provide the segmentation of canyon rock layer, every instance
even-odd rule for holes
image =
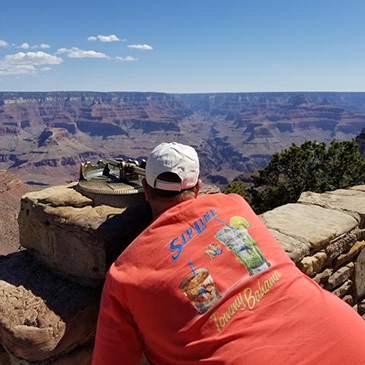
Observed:
[[[118,157],[138,159],[145,158],[155,145],[164,141],[177,141],[194,146],[200,154],[202,177],[209,182],[223,184],[240,174],[251,172],[264,166],[274,152],[287,148],[293,143],[300,144],[307,139],[328,142],[335,138],[339,140],[350,140],[360,133],[365,125],[365,93],[237,93],[215,94],[177,94],[120,92],[110,93],[82,92],[15,93],[0,93],[0,168],[16,173],[28,184],[53,185],[78,180],[79,163],[88,161],[95,162],[101,158]]]
[[[19,247],[19,231],[17,221],[20,208],[20,203],[21,197],[31,189],[21,181],[18,176],[9,173],[3,170],[0,170],[0,200],[1,204],[0,209],[0,255],[5,255],[17,250]]]

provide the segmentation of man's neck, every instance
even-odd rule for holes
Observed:
[[[164,201],[160,200],[154,202],[150,201],[153,217],[155,219],[163,213],[174,206],[175,206],[185,201],[194,199],[196,198],[192,195],[188,195],[184,200],[180,200],[180,199]]]

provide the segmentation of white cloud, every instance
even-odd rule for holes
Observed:
[[[0,40],[0,47],[5,47],[9,44],[5,41],[3,40]]]
[[[128,48],[142,50],[152,50],[153,48],[152,46],[145,44],[138,44],[134,45],[128,45]]]
[[[56,53],[56,54],[60,54],[70,52],[73,50],[71,49],[61,48],[57,50]]]
[[[109,42],[120,41],[120,40],[116,35],[112,34],[113,35],[105,36],[103,35],[91,36],[86,39],[89,41],[94,41],[98,40],[102,42]]]
[[[8,55],[3,58],[9,64],[27,64],[36,66],[48,64],[59,64],[63,62],[62,58],[40,51],[35,52],[26,52],[28,53],[20,52],[13,55]]]
[[[7,55],[2,59],[0,59],[0,75],[32,74],[36,73],[38,69],[37,66],[49,65],[52,64],[59,64],[63,62],[62,58],[43,52],[39,51],[37,52],[20,52],[13,55]]]
[[[111,58],[104,53],[98,52],[91,50],[82,50],[76,47],[74,47],[71,49],[61,48],[57,50],[56,54],[68,53],[67,57],[72,58],[97,58],[101,59],[104,58],[108,59]]]
[[[38,48],[45,49],[50,48],[51,46],[47,44],[43,43],[39,45],[35,45],[30,48],[35,49],[40,49]]]
[[[98,52],[91,50],[83,50],[77,49],[79,50],[73,50],[72,52],[68,53],[68,57],[73,58],[107,58],[109,57],[105,54],[100,52]]]
[[[37,69],[33,66],[29,65],[11,65],[7,64],[2,60],[0,60],[0,75],[10,75],[29,74],[35,74]]]
[[[132,56],[121,57],[118,56],[114,58],[118,61],[138,61],[139,59]]]
[[[41,71],[49,71],[53,69],[49,67],[48,67],[43,67],[42,66]]]
[[[30,48],[30,45],[28,43],[24,42],[25,43],[21,43],[23,44],[19,46],[19,48],[28,49]]]

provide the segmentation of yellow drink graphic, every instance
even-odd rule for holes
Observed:
[[[209,272],[206,268],[201,268],[196,270],[192,273],[185,277],[182,281],[179,287],[183,293],[195,307],[199,313],[203,314],[216,304],[221,297],[218,292],[216,288],[212,277]]]
[[[245,267],[248,271],[250,275],[254,275],[270,267],[270,265],[265,258],[256,243],[246,229],[237,229],[222,222],[226,226],[216,233],[215,238],[222,243],[230,250]],[[248,222],[242,218],[247,224],[242,221],[239,225],[241,227],[249,227]],[[231,222],[237,226],[240,217],[232,217],[236,219]]]

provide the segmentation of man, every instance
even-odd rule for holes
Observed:
[[[323,289],[299,271],[257,216],[239,195],[214,194],[198,197],[200,184],[198,156],[193,148],[176,143],[163,143],[154,149],[147,160],[146,179],[143,184],[146,198],[151,205],[154,221],[121,255],[111,267],[106,279],[101,303],[93,361],[93,365],[139,364],[143,352],[150,364],[332,364],[365,364],[365,326],[360,316],[341,300]]]

